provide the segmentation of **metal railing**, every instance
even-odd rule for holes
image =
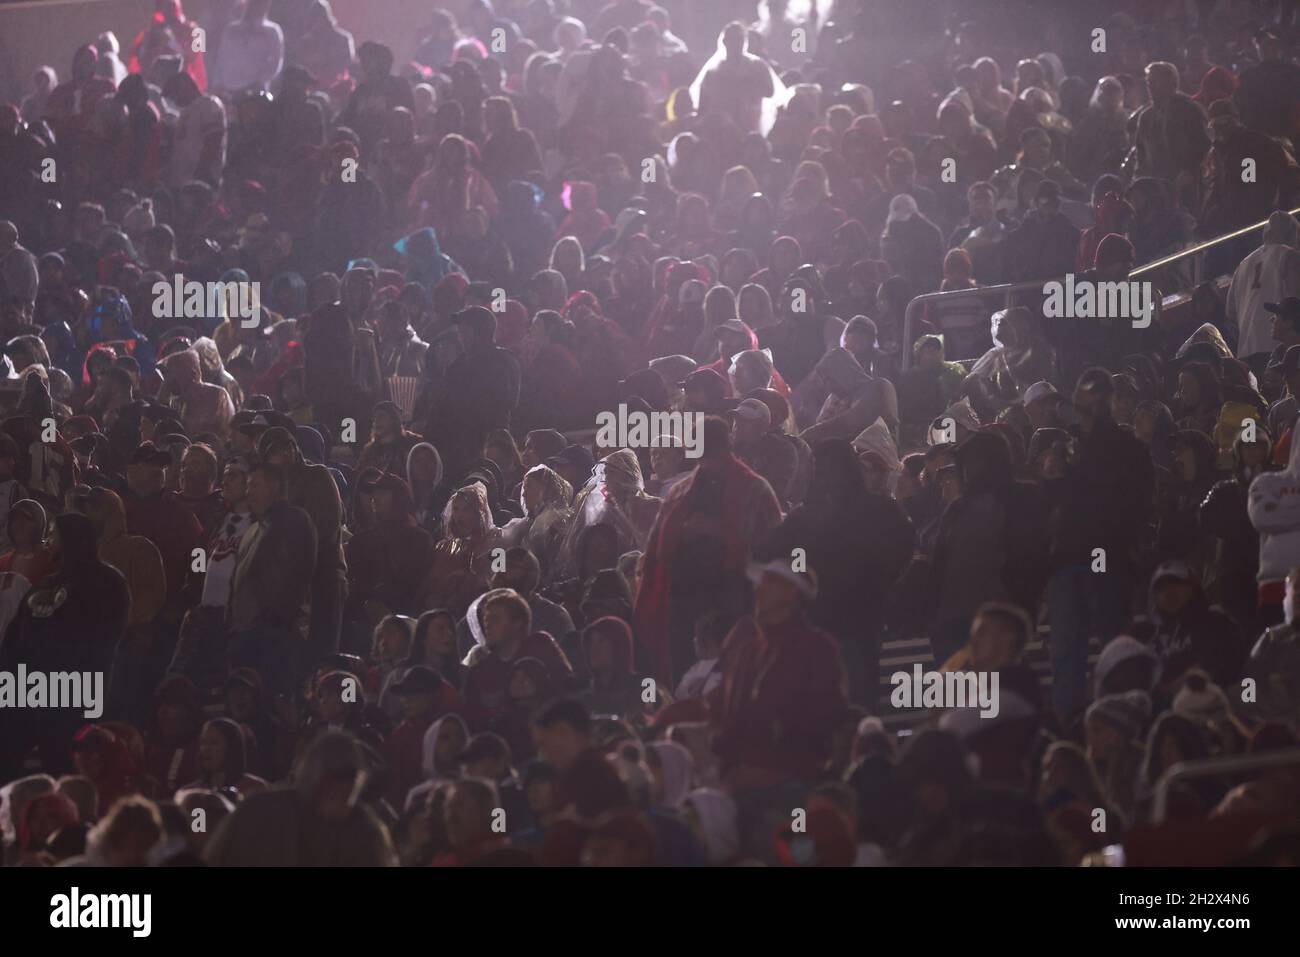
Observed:
[[[904,372],[911,367],[912,355],[913,329],[917,310],[933,302],[949,303],[962,298],[982,298],[990,296],[1006,296],[1005,307],[1010,307],[1011,296],[1018,292],[1034,289],[1041,290],[1046,280],[1035,280],[1022,282],[1001,284],[964,289],[926,293],[912,299],[905,310],[903,337],[904,347],[901,358],[901,368]]]
[[[904,372],[911,366],[913,333],[917,310],[933,302],[951,303],[962,298],[1005,297],[1004,308],[1010,307],[1012,295],[1037,288],[1040,292],[1044,284],[1054,280],[1047,278],[1036,280],[922,294],[912,299],[905,310],[903,337],[904,349],[901,357],[901,367]],[[1201,242],[1137,268],[1130,273],[1130,279],[1155,271],[1260,230],[1267,224],[1267,219],[1226,234]],[[1300,207],[1287,211],[1292,215],[1300,215]],[[1200,282],[1198,265],[1194,283]]]
[[[1152,811],[1152,818],[1155,823],[1161,823],[1165,820],[1170,790],[1174,784],[1195,780],[1291,766],[1300,766],[1300,747],[1256,755],[1201,759],[1176,763],[1162,776],[1155,789]]]
[[[1138,276],[1200,253],[1264,228],[1267,224],[1267,219],[1226,234],[1198,243],[1138,268],[1131,273],[1130,277]],[[1300,206],[1286,211],[1294,216],[1300,213]]]

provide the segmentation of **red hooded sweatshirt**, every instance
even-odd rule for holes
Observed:
[[[785,622],[764,627],[748,616],[735,625],[725,641],[720,662],[725,678],[710,700],[712,722],[717,731],[714,746],[724,769],[745,766],[771,772],[782,778],[814,776],[831,755],[833,733],[847,712],[846,675],[835,640],[798,614]]]
[[[673,674],[668,630],[670,597],[673,589],[670,559],[679,546],[685,523],[695,508],[693,489],[702,464],[670,491],[662,506],[643,558],[645,569],[636,598],[635,635],[644,647],[644,660],[655,680],[667,688]],[[744,574],[753,542],[779,523],[782,517],[780,505],[767,482],[736,457],[730,454],[715,466],[721,477],[724,508],[721,518],[725,572]]]

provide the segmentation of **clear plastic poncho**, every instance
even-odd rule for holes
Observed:
[[[772,95],[763,98],[760,103],[757,130],[765,136],[771,131],[779,109],[787,103],[794,89],[786,86],[770,65],[760,58],[745,51],[742,55],[744,60],[761,63],[770,75],[773,91]],[[729,63],[723,40],[724,31],[719,34],[716,51],[699,71],[689,87],[689,92],[696,111],[700,111],[700,99],[706,77],[720,68],[731,70],[731,65],[724,66],[724,62]],[[748,126],[742,117],[734,117],[743,130]]]
[[[578,544],[582,531],[591,526],[609,524],[617,534],[620,553],[641,546],[641,536],[627,509],[633,498],[644,494],[644,482],[638,460],[632,450],[622,449],[610,454],[596,464],[591,477],[577,496],[574,507],[574,514],[557,561],[556,574],[576,575],[578,571]]]

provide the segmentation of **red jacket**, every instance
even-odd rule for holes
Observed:
[[[710,703],[716,734],[714,747],[725,769],[741,766],[759,768],[788,778],[807,777],[817,773],[831,755],[833,733],[847,713],[846,675],[835,640],[801,615],[779,625],[760,627],[751,616],[741,619],[727,637],[719,664],[725,675]]]
[[[638,590],[635,607],[635,634],[641,646],[641,656],[653,677],[667,688],[673,674],[668,631],[669,603],[673,588],[670,560],[677,550],[685,521],[696,508],[692,492],[696,478],[702,465],[695,472],[675,485],[665,499],[648,540],[643,561],[644,572]],[[722,522],[725,570],[738,575],[744,573],[753,543],[761,539],[783,519],[780,504],[766,481],[733,455],[720,465],[724,485]]]

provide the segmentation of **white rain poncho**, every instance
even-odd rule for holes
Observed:
[[[891,494],[895,491],[898,479],[902,471],[902,463],[899,457],[896,444],[883,418],[879,417],[851,441],[853,446],[858,453],[870,451],[878,453],[884,461],[889,471],[888,488]]]
[[[519,503],[525,517],[511,520],[502,529],[502,544],[508,547],[522,546],[527,548],[537,559],[541,568],[542,582],[549,582],[551,570],[555,564],[574,514],[572,505],[573,491],[569,483],[555,471],[546,465],[537,465],[527,472],[520,486]],[[524,489],[530,478],[540,481],[543,487],[542,503],[535,513],[529,513]]]
[[[932,446],[949,444],[944,429],[940,423],[945,419],[952,419],[954,423],[974,432],[981,428],[981,424],[977,415],[971,405],[968,397],[964,397],[957,402],[949,406],[942,415],[933,422],[927,436],[927,445]]]
[[[481,481],[476,481],[453,492],[443,509],[444,540],[455,540],[461,547],[472,550],[471,563],[476,568],[490,551],[501,544],[502,531],[494,522],[489,505],[487,489]],[[459,498],[469,501],[477,516],[477,530],[467,537],[460,536],[453,530],[452,519],[454,504]]]
[[[478,596],[471,604],[466,613],[465,622],[475,642],[475,646],[466,656],[462,663],[467,667],[474,663],[473,659],[482,654],[476,650],[487,646],[483,628],[481,614],[481,609],[486,603],[506,594],[514,594],[513,589],[503,588],[493,588]]]
[[[729,58],[723,43],[724,30],[719,36],[716,51],[701,69],[689,87],[690,99],[699,113],[706,79],[712,75],[725,79],[729,77],[743,81],[746,71],[766,70],[770,77],[773,93],[759,100],[756,114],[749,116],[733,114],[732,119],[746,132],[760,131],[766,137],[776,120],[778,110],[788,102],[792,89],[786,86],[769,64],[748,52],[743,53],[740,62]]]
[[[556,575],[570,576],[578,573],[579,539],[586,528],[598,525],[610,525],[616,533],[619,553],[642,547],[643,537],[629,511],[634,501],[644,495],[644,484],[638,460],[632,450],[622,449],[610,454],[596,464],[591,477],[576,498],[573,515],[555,570]]]

